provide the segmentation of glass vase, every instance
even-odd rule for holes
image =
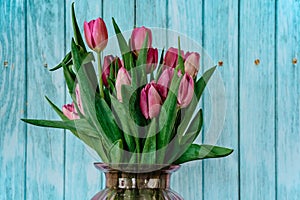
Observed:
[[[170,178],[172,173],[179,169],[180,165],[174,165],[168,166],[158,170],[153,171],[145,170],[145,166],[142,166],[143,170],[138,170],[141,169],[140,164],[138,167],[139,169],[135,168],[131,170],[127,170],[130,168],[118,168],[116,169],[106,164],[102,163],[95,163],[95,167],[105,173],[106,180],[106,188],[95,195],[92,200],[154,200],[184,200],[181,196],[175,192],[170,188]]]

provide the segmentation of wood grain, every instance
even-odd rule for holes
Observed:
[[[277,52],[276,56],[277,88],[277,121],[277,171],[277,199],[300,199],[300,194],[299,190],[300,186],[300,168],[299,164],[300,156],[300,149],[299,145],[300,137],[299,133],[300,123],[300,71],[299,67],[300,53],[300,29],[299,25],[300,17],[300,2],[295,0],[284,1],[280,0],[277,6]],[[293,59],[297,60],[297,64],[293,64]]]
[[[56,72],[49,72],[49,68],[56,65],[60,61],[64,54],[63,42],[64,40],[64,24],[61,17],[64,16],[64,1],[58,1],[44,2],[38,1],[27,1],[27,24],[28,28],[27,33],[27,45],[28,51],[27,55],[28,73],[27,95],[28,101],[28,118],[55,119],[59,119],[45,100],[44,95],[48,96],[58,105],[63,105],[65,89],[63,82],[63,78],[62,73]],[[26,199],[63,199],[64,191],[64,131],[60,130],[48,129],[40,128],[28,125],[27,165],[26,178],[27,185],[26,190]]]
[[[223,62],[222,66],[218,67],[214,75],[210,81],[207,89],[204,93],[204,119],[206,120],[204,126],[204,143],[212,144],[216,145],[229,147],[234,149],[234,153],[228,157],[220,159],[215,159],[207,160],[203,162],[204,167],[203,172],[204,176],[203,191],[205,200],[224,199],[230,199],[234,200],[239,198],[238,193],[239,182],[238,177],[238,92],[238,1],[234,0],[226,1],[219,0],[215,1],[205,1],[204,6],[204,49],[211,58],[213,63],[206,67],[211,67],[219,62]],[[218,98],[225,102],[219,103],[216,101],[212,102],[210,95],[214,91]],[[211,116],[211,112],[219,113],[217,118],[209,120]],[[220,76],[223,86],[219,88],[217,76]],[[212,106],[214,106],[214,110],[209,110]],[[224,126],[223,119],[219,117],[225,117]],[[224,110],[223,105],[227,108]],[[220,125],[220,130],[217,129]]]
[[[25,186],[25,160],[26,138],[26,125],[19,119],[26,116],[26,86],[25,82],[26,78],[26,61],[25,57],[26,53],[25,40],[25,16],[24,1],[11,1],[7,0],[0,3],[0,34],[0,107],[0,170],[0,199],[23,199],[25,194],[24,190]]]
[[[240,198],[245,199],[275,199],[275,188],[276,184],[275,179],[275,77],[275,22],[275,1],[266,1],[254,0],[254,1],[240,0],[240,24],[239,67],[239,113],[240,117],[239,121],[240,147]],[[255,65],[255,60],[259,61]]]

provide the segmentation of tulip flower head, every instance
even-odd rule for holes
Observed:
[[[88,46],[93,50],[98,53],[102,51],[107,46],[108,38],[108,34],[106,26],[103,20],[104,19],[98,18],[95,20],[93,20],[89,22],[84,22],[84,32],[86,41]]]
[[[111,70],[111,64],[113,64],[113,65],[117,63],[118,67],[121,68],[122,64],[120,59],[117,57],[115,57],[111,55],[108,55],[104,57],[103,68],[102,76],[103,84],[107,87],[109,87],[108,80],[107,80],[110,74]]]
[[[140,96],[140,106],[142,113],[146,119],[151,119],[159,115],[162,103],[162,101],[161,97],[156,88],[156,84],[154,83],[148,83],[142,90]]]
[[[199,53],[193,52],[192,53],[188,53],[187,52],[188,56],[186,56],[186,59],[184,63],[185,71],[187,73],[194,78],[196,77],[199,70],[200,63],[199,65],[200,56]]]
[[[174,68],[168,67],[166,67],[160,76],[157,82],[157,88],[159,92],[163,99],[166,99],[168,92],[169,87],[174,74]]]
[[[77,113],[75,108],[74,103],[70,104],[67,104],[63,106],[62,111],[65,116],[69,119],[72,120],[79,119],[78,113]]]
[[[147,58],[146,73],[150,73],[154,70],[155,70],[156,67],[158,63],[158,50],[153,48],[150,48],[148,49]]]
[[[193,97],[194,93],[194,81],[192,77],[188,74],[186,72],[183,76],[179,86],[178,94],[177,98],[177,102],[178,106],[183,107],[181,108],[187,107],[190,103]]]
[[[143,26],[141,27],[135,28],[132,32],[131,38],[130,41],[131,48],[134,52],[139,53],[140,49],[142,49],[144,41],[145,41],[146,37],[146,35],[148,35],[148,39],[147,48],[153,47],[152,46],[152,34],[151,30]]]
[[[122,102],[122,95],[121,91],[122,85],[131,85],[131,78],[129,74],[125,68],[123,67],[121,67],[118,72],[115,87],[116,85],[116,91],[118,100],[121,102]]]
[[[178,50],[179,49],[175,48],[172,47],[168,49],[165,56],[164,61],[164,65],[165,65],[172,68],[176,68],[176,67],[178,63]],[[183,59],[184,57],[184,53],[181,49],[181,55]]]

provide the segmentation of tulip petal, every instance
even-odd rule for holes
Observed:
[[[178,91],[177,102],[179,106],[183,108],[188,106],[190,103],[193,97],[194,93],[194,82],[192,77],[186,73],[185,74],[180,83],[179,89]]]
[[[156,89],[155,89],[153,85],[150,85],[150,87],[148,93],[148,100],[149,114],[149,118],[151,119],[159,115],[162,103],[161,97],[160,96]]]
[[[149,119],[148,105],[147,96],[145,88],[143,88],[140,95],[140,108],[142,113],[146,119]]]
[[[124,85],[131,85],[131,77],[130,77],[128,72],[127,71],[124,67],[121,67],[118,72],[115,87],[116,85],[116,91],[118,100],[121,102],[122,102],[121,86]]]
[[[93,48],[92,38],[92,34],[90,30],[89,24],[86,22],[84,22],[84,31],[86,42],[89,47],[89,48],[93,49],[94,47]]]

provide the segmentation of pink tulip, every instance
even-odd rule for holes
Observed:
[[[112,55],[108,55],[104,57],[103,70],[102,76],[103,84],[107,87],[109,87],[108,81],[107,80],[110,74],[111,68],[110,70],[110,65],[113,64],[113,66],[116,62],[118,63],[118,67],[121,68],[122,65],[120,59],[117,57],[113,57]]]
[[[77,113],[75,108],[74,103],[70,104],[67,104],[63,106],[62,111],[65,116],[69,119],[72,120],[79,119],[79,117]]]
[[[132,31],[131,40],[130,38],[131,48],[132,50],[138,53],[139,51],[143,46],[143,44],[146,38],[147,33],[148,35],[148,41],[147,48],[150,48],[152,45],[152,34],[151,30],[143,26],[141,27],[136,28]]]
[[[184,63],[185,68],[185,72],[187,73],[194,78],[196,77],[199,70],[199,65],[200,65],[199,63],[200,57],[199,53],[194,52],[190,53],[188,51],[187,55],[188,54]]]
[[[174,68],[168,67],[166,67],[160,76],[157,82],[157,89],[164,100],[165,99],[166,99],[168,92],[169,87],[174,74]]]
[[[164,65],[168,66],[172,68],[175,68],[177,66],[178,62],[178,50],[179,49],[175,48],[172,47],[168,49],[165,56],[164,61]],[[184,57],[184,53],[181,49],[181,55],[183,59]]]
[[[84,114],[82,103],[80,92],[79,86],[77,83],[75,90],[76,97],[77,105],[81,113]],[[75,109],[75,110],[77,114],[76,107]]]
[[[122,85],[131,85],[131,78],[129,74],[125,68],[123,67],[121,67],[118,72],[116,80],[116,85],[115,83],[116,89],[117,97],[120,102],[122,102],[122,95],[121,91]]]
[[[93,20],[87,23],[88,22],[84,22],[84,32],[87,44],[91,49],[99,53],[100,52],[107,46],[108,38],[108,34],[106,26],[103,20],[104,19],[98,18],[95,20]]]
[[[190,103],[193,97],[194,93],[194,83],[193,79],[189,74],[185,73],[180,83],[178,93],[177,100],[177,104],[181,107],[183,108],[188,106]]]
[[[153,48],[150,48],[148,49],[147,58],[146,73],[151,73],[156,67],[158,63],[158,50]]]
[[[140,96],[140,106],[142,113],[146,119],[151,119],[159,115],[162,103],[162,100],[158,92],[155,87],[155,84],[153,83],[148,83],[142,90]]]

